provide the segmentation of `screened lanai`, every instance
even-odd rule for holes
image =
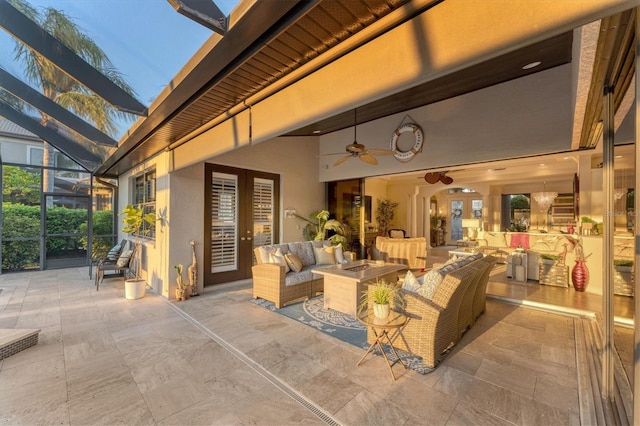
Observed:
[[[186,1],[153,2],[174,19],[156,27],[169,38],[160,43],[157,35],[124,32],[138,29],[138,14],[114,7],[121,19],[109,20],[107,10],[95,9],[93,19],[71,12],[91,34],[103,32],[126,52],[112,68],[105,63],[101,73],[115,78],[117,85],[66,55],[66,49],[46,36],[27,43],[32,49],[60,53],[59,67],[43,67],[61,82],[57,87],[34,87],[15,64],[0,64],[0,114],[29,133],[13,137],[32,151],[43,153],[12,161],[3,150],[3,197],[8,166],[33,179],[36,190],[30,203],[37,208],[38,226],[28,235],[11,236],[10,244],[23,241],[38,247],[38,256],[31,267],[64,266],[60,258],[48,257],[47,236],[66,241],[61,246],[70,259],[87,262],[99,235],[105,247],[116,242],[116,211],[126,202],[146,203],[155,209],[156,173],[146,166],[149,159],[162,157],[162,169],[158,176],[166,196],[162,209],[172,207],[168,192],[187,188],[198,168],[222,158],[242,163],[227,152],[257,148],[266,140],[310,141],[312,154],[330,155],[341,131],[381,124],[392,115],[446,101],[460,104],[482,90],[526,78],[536,79],[565,69],[564,78],[581,82],[571,88],[576,114],[574,137],[564,148],[569,155],[604,147],[601,164],[592,167],[600,175],[606,202],[601,211],[612,212],[614,132],[616,112],[627,109],[626,117],[636,118],[635,104],[624,96],[634,97],[636,2],[609,0],[598,2],[543,2],[532,8],[522,2],[494,2],[490,19],[505,18],[491,31],[468,35],[466,30],[477,25],[470,17],[466,26],[451,17],[468,10],[466,1],[391,0],[313,1],[243,2],[237,7],[219,2],[205,13],[213,18],[204,22],[188,10],[208,2]],[[71,99],[55,98],[58,90],[72,87],[83,93],[95,93],[113,108],[114,127],[89,124],[70,113]],[[313,184],[404,172],[425,171],[410,163],[403,170],[382,160],[379,169],[340,168],[316,160],[312,167],[319,177]],[[19,1],[0,0],[0,27],[8,34],[27,39],[41,28],[24,20],[33,11],[15,6]],[[169,294],[169,266],[180,256],[168,236],[149,252],[158,273],[149,274],[158,293]],[[603,243],[603,305],[606,351],[611,351],[613,318],[607,261],[613,259],[610,243]],[[73,231],[48,229],[46,220],[54,207],[84,206]],[[441,153],[423,168],[438,172],[466,164],[442,160],[445,138],[464,124],[438,130],[444,142],[421,154]],[[520,140],[496,148],[473,138],[457,154],[461,157],[474,153],[486,160],[507,151]],[[492,128],[519,129],[520,121],[558,106],[554,97],[544,105],[537,105],[518,117],[507,115]],[[412,35],[402,44],[377,49],[387,55],[379,61],[368,60],[377,54],[369,49],[374,41],[394,40],[398,33]],[[612,352],[604,353],[603,398],[612,396]],[[185,55],[173,70],[147,54],[157,49],[170,56]],[[128,72],[121,81],[110,73],[126,63],[140,63],[144,68]],[[447,118],[448,110],[423,118],[434,129]],[[546,139],[527,144],[530,158],[543,153]],[[294,228],[277,215],[283,238],[293,239]],[[299,200],[300,194],[283,191],[282,209]],[[143,6],[147,21],[152,21],[151,2],[125,2]],[[581,81],[581,66],[590,54],[591,72]],[[173,44],[180,36],[197,34],[200,40]],[[105,211],[104,228],[97,230],[97,211]],[[192,212],[181,221],[198,223],[202,215]],[[168,72],[158,84],[150,82],[159,69]],[[592,40],[584,37],[593,22],[599,23]],[[307,160],[307,152],[291,143],[291,151]],[[181,219],[176,218],[168,232],[180,233]],[[612,229],[612,218],[602,213],[605,229]],[[140,91],[141,83],[151,83],[155,91]],[[359,133],[375,141],[377,132]],[[24,197],[20,192],[9,191],[7,196]],[[14,57],[12,38],[7,56]],[[579,164],[585,174],[592,164]],[[556,8],[549,14],[540,4]],[[457,36],[454,47],[446,44]],[[554,121],[536,127],[554,126]],[[447,16],[449,21],[430,17]],[[3,137],[2,148],[10,143]]]
[[[213,32],[225,33],[227,16],[236,2],[220,2],[224,12],[214,3],[179,1],[168,3],[143,1],[114,10],[108,2],[98,4],[40,1],[2,1],[0,5],[0,48],[3,60],[0,66],[0,134],[2,146],[4,225],[2,237],[3,271],[56,268],[88,264],[92,255],[103,252],[115,243],[117,230],[114,203],[117,196],[117,180],[96,172],[114,152],[136,117],[147,117],[149,104]],[[136,25],[141,10],[177,30],[175,34],[169,34],[158,27]],[[171,52],[155,48],[157,42],[173,47]],[[64,30],[68,23],[73,29]]]

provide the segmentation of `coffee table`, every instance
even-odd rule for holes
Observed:
[[[391,283],[397,283],[397,272],[408,268],[407,265],[365,260],[360,260],[351,263],[313,269],[312,272],[324,276],[324,308],[334,310],[355,316],[362,293],[367,287],[368,283],[384,280]]]

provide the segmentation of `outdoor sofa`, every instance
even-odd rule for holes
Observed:
[[[404,350],[422,358],[425,365],[432,368],[436,367],[445,353],[461,339],[463,333],[472,326],[480,315],[485,311],[486,297],[486,288],[491,270],[496,261],[496,257],[477,254],[461,258],[456,261],[437,267],[424,276],[422,285],[429,284],[430,279],[428,275],[440,274],[440,281],[433,286],[432,295],[404,285],[399,291],[406,305],[399,309],[410,318],[402,333],[404,338],[397,338],[393,345],[399,349]],[[369,344],[376,339],[371,330],[367,330]]]
[[[313,241],[295,242],[261,246],[254,249],[256,264],[252,267],[253,289],[253,298],[261,298],[273,302],[276,308],[280,308],[288,303],[301,298],[309,298],[324,291],[324,279],[322,275],[314,274],[310,271],[321,265],[331,266],[337,263],[347,263],[355,260],[355,253],[342,250],[339,246],[332,246],[330,241]]]

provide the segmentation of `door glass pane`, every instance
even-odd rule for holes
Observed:
[[[85,265],[87,258],[86,244],[88,215],[90,198],[86,196],[74,196],[70,194],[46,195],[46,205],[52,207],[47,207],[45,213],[45,242],[46,254],[45,258],[46,268],[60,268]]]
[[[273,244],[273,233],[274,181],[260,178],[254,178],[254,184],[253,207],[253,247]]]
[[[236,175],[217,173],[212,173],[211,204],[211,273],[236,270],[238,262],[237,256],[238,250],[237,243],[238,183],[238,179]]]
[[[474,219],[482,219],[482,212],[483,204],[482,199],[473,199],[472,202],[472,213],[471,217]]]
[[[2,191],[3,195],[2,214],[2,271],[15,271],[39,269],[40,265],[40,214],[41,192],[41,169],[9,165],[2,165]]]
[[[462,222],[464,202],[461,200],[451,200],[451,238],[453,241],[462,240],[463,238],[463,233]]]

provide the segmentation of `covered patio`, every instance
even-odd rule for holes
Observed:
[[[40,342],[36,345],[0,362],[0,402],[3,422],[18,424],[50,423],[65,424],[250,424],[505,424],[593,424],[606,421],[594,400],[588,372],[588,351],[582,351],[584,330],[591,321],[588,310],[563,315],[489,299],[486,312],[434,372],[424,375],[395,366],[398,380],[392,382],[382,357],[374,357],[356,368],[363,350],[249,302],[251,281],[243,281],[205,288],[204,293],[186,302],[172,302],[148,290],[146,297],[133,303],[124,299],[122,278],[107,279],[97,293],[85,267],[0,275],[0,328],[40,328]],[[494,276],[489,286],[500,287],[499,276]]]

